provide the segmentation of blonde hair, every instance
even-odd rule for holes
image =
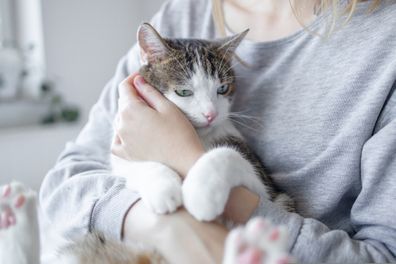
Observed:
[[[339,9],[341,0],[318,0],[315,8],[316,12],[322,12],[328,10],[332,10],[332,15],[329,19],[326,32],[326,36],[329,36],[336,28],[337,23],[340,17],[344,16],[345,18],[342,24],[346,24],[350,20],[354,13],[359,2],[365,2],[370,0],[349,0],[347,5],[343,7],[343,11]],[[226,36],[226,28],[222,5],[222,0],[212,0],[212,13],[218,33],[222,36]],[[293,10],[294,14],[299,22],[305,29],[309,31],[305,25],[301,21],[298,14],[296,7],[292,6],[291,1],[289,0],[291,6]],[[372,3],[369,8],[368,12],[374,11],[376,7],[380,4],[381,0],[372,0]],[[317,35],[317,32],[310,32]]]

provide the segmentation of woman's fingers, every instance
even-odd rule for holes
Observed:
[[[135,73],[126,78],[125,80],[120,83],[118,88],[119,96],[119,108],[121,109],[126,105],[132,103],[142,103],[143,101],[139,94],[136,90],[134,86],[134,80],[137,75],[138,77],[138,73]]]
[[[168,102],[164,96],[158,91],[144,80],[144,78],[137,73],[135,73],[126,78],[119,86],[119,109],[123,109],[126,105],[133,104],[139,104],[143,103],[147,104],[153,108],[158,111],[162,111],[167,104],[168,106]]]
[[[168,103],[167,99],[157,90],[146,82],[142,76],[138,75],[134,78],[134,84],[139,94],[151,107],[160,112],[161,112]]]
[[[117,135],[117,138],[115,138],[111,147],[111,153],[119,157],[126,159],[127,157],[127,156],[124,149],[123,145],[119,137]]]

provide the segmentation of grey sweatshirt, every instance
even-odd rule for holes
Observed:
[[[370,3],[360,3],[351,21],[328,39],[322,39],[303,30],[280,40],[258,43],[245,40],[236,52],[251,67],[235,66],[238,78],[236,100],[232,109],[254,117],[260,121],[246,122],[240,129],[250,145],[259,156],[278,187],[292,196],[297,203],[297,213],[289,213],[263,198],[254,214],[266,217],[278,224],[286,225],[290,232],[289,248],[294,256],[303,263],[332,262],[344,263],[391,262],[396,260],[396,77],[396,4],[382,4],[374,13],[367,15],[366,10]],[[120,62],[115,74],[92,109],[88,122],[75,141],[68,143],[53,169],[46,175],[40,194],[41,205],[46,218],[61,235],[67,237],[79,237],[92,230],[97,230],[120,240],[122,224],[126,212],[140,197],[125,188],[124,181],[110,173],[109,152],[113,133],[112,124],[117,108],[117,86],[127,75],[137,71],[139,67],[138,50],[136,44]],[[215,29],[211,14],[210,0],[174,0],[165,4],[150,22],[166,37],[216,38]],[[322,13],[309,27],[312,31],[323,32],[328,16]]]

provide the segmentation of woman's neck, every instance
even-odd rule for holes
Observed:
[[[271,41],[285,37],[294,33],[302,28],[301,24],[306,25],[315,19],[314,9],[315,1],[272,0],[223,0],[224,5],[223,6],[225,21],[230,30],[234,32],[240,32],[250,27],[250,31],[247,38],[256,41]],[[293,3],[298,1],[298,4]]]

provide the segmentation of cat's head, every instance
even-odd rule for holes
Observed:
[[[157,88],[161,93],[178,106],[186,115],[196,128],[210,128],[220,124],[227,119],[233,95],[235,78],[231,63],[235,50],[245,36],[248,30],[234,36],[222,39],[211,41],[196,39],[174,39],[164,38],[149,24],[145,23],[138,29],[138,41],[141,52],[141,60],[143,64],[139,73],[153,86]]]

